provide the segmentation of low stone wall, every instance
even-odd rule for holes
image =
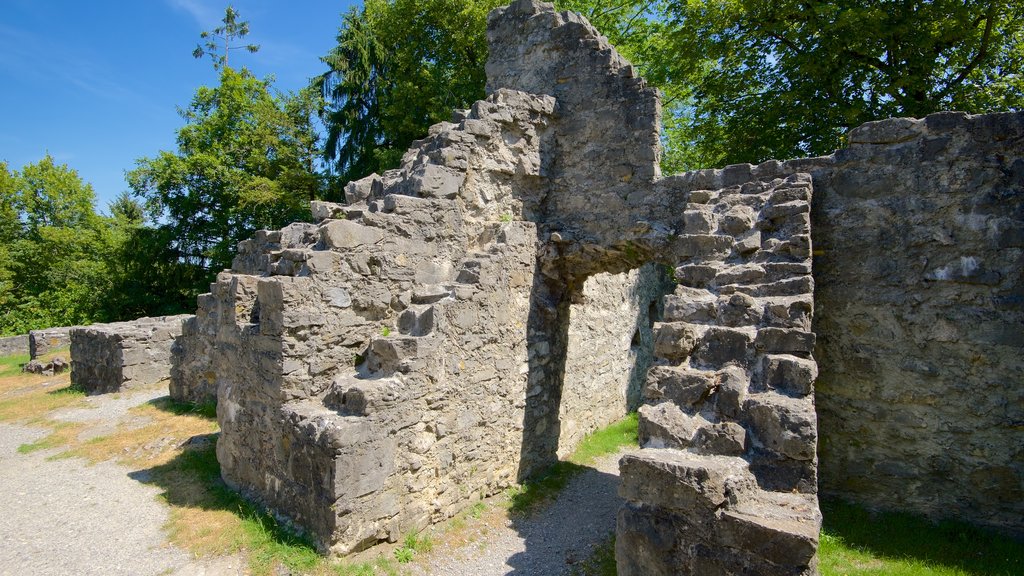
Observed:
[[[7,356],[12,355],[25,354],[29,352],[29,335],[18,335],[15,336],[0,338],[0,356]]]
[[[70,333],[72,367],[71,382],[90,394],[117,392],[123,389],[155,383],[170,377],[171,349],[176,337],[181,335],[182,323],[192,316],[181,315],[155,318],[143,318],[133,321],[71,328]]]
[[[70,333],[75,327],[57,327],[41,330],[34,330],[29,332],[29,352],[32,359],[36,359],[54,350],[70,346]]]

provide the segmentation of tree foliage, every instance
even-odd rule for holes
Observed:
[[[236,70],[225,65],[221,67],[219,86],[199,88],[190,106],[181,113],[186,122],[177,135],[178,152],[163,151],[153,158],[142,158],[127,177],[134,194],[144,199],[149,217],[161,227],[160,236],[167,238],[168,255],[174,260],[212,273],[229,266],[236,244],[260,228],[273,228],[308,217],[308,202],[317,196],[320,182],[313,165],[318,154],[318,137],[310,121],[316,99],[308,90],[296,95],[272,95],[270,81],[258,79],[245,69]]]
[[[211,31],[203,31],[200,36],[204,42],[197,45],[192,54],[197,60],[207,55],[211,58],[215,71],[227,66],[231,50],[245,50],[250,53],[256,53],[259,49],[259,45],[253,44],[248,44],[237,46],[232,44],[236,41],[240,41],[249,34],[249,22],[240,20],[239,12],[229,5],[226,9],[224,18],[222,19],[223,25]]]
[[[109,266],[116,242],[110,219],[97,215],[94,210],[95,196],[91,186],[83,182],[75,170],[56,162],[48,155],[38,162],[24,166],[21,171],[11,171],[5,163],[0,163],[0,241],[0,333],[19,333],[32,329],[89,322],[108,318],[109,312],[104,303],[112,288]]]
[[[312,85],[328,103],[321,113],[327,129],[325,156],[342,182],[395,166],[411,141],[422,136],[431,124],[450,118],[452,108],[463,108],[484,96],[486,47],[486,13],[494,7],[503,4],[505,0],[367,0],[361,9],[352,8],[343,18],[336,45],[322,60],[329,70],[313,80]]]
[[[672,111],[682,119],[676,145],[689,147],[689,165],[704,166],[827,153],[840,146],[845,133],[863,122],[893,116],[920,116],[947,108],[979,113],[1024,106],[1024,45],[1021,41],[1024,5],[1012,0],[881,0],[798,1],[794,0],[694,1],[671,0],[663,6],[672,32],[668,46],[675,57],[673,77],[692,85],[693,91],[688,105]]]
[[[754,0],[560,0],[555,6],[584,13],[664,94],[664,171],[826,153],[841,145],[844,133],[865,121],[900,115],[920,116],[943,109],[958,109],[974,113],[1021,108],[1024,103],[1024,6],[1013,0],[843,0],[833,1]],[[368,0],[365,7],[345,14],[335,47],[323,60],[329,70],[313,81],[327,102],[322,118],[328,130],[326,158],[343,181],[394,166],[410,141],[423,135],[430,124],[447,118],[451,108],[465,107],[484,95],[485,13],[501,1],[407,0]]]

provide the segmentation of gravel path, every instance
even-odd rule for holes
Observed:
[[[490,530],[485,537],[460,548],[452,549],[443,546],[435,550],[419,569],[420,573],[435,576],[491,576],[504,575],[527,576],[552,576],[571,573],[575,564],[590,557],[595,546],[606,542],[614,532],[616,513],[622,501],[617,495],[618,479],[618,461],[625,452],[601,457],[593,466],[571,479],[555,502],[527,517],[512,520],[505,526]]]
[[[0,576],[47,575],[147,576],[164,574],[199,576],[244,573],[239,558],[231,557],[202,562],[194,562],[187,552],[167,544],[163,528],[168,518],[168,508],[157,499],[160,489],[131,479],[128,468],[109,462],[91,465],[78,458],[46,460],[57,451],[49,450],[18,454],[18,446],[43,438],[48,430],[0,423],[0,547]],[[102,421],[101,428],[113,427],[119,419],[127,416],[127,408],[164,394],[145,391],[117,399],[89,398],[95,409],[71,410],[60,413],[59,418],[72,421]]]

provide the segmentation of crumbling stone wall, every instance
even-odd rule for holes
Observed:
[[[15,336],[0,338],[0,355],[4,356],[9,355],[24,354],[29,353],[29,335],[18,335]]]
[[[345,553],[422,528],[550,464],[601,421],[596,402],[628,405],[648,361],[640,419],[644,451],[621,462],[626,507],[620,514],[618,555],[621,574],[736,571],[787,574],[813,573],[819,515],[812,323],[824,333],[817,346],[823,380],[822,439],[828,456],[830,427],[852,406],[883,419],[882,405],[842,389],[870,390],[841,363],[883,341],[857,340],[870,331],[856,307],[857,325],[833,298],[861,282],[899,277],[881,263],[887,241],[862,224],[907,208],[921,224],[938,208],[976,237],[977,250],[1003,249],[995,260],[940,250],[923,262],[899,261],[935,284],[976,277],[1012,315],[996,329],[982,329],[999,360],[1017,349],[1008,327],[1019,312],[1020,148],[1019,117],[941,116],[870,124],[852,133],[850,148],[822,158],[733,166],[661,179],[658,169],[658,97],[584,19],[529,0],[519,0],[489,17],[488,97],[413,144],[398,169],[347,185],[348,206],[313,202],[314,224],[299,223],[243,241],[231,270],[220,275],[179,339],[170,389],[177,399],[218,399],[218,456],[225,480],[307,531],[323,550]],[[1012,462],[993,471],[1000,494],[1015,494],[1020,427],[1011,423],[1005,445],[992,433],[973,445],[976,429],[948,421],[953,446],[972,446],[971,458],[935,459],[961,470],[978,463],[985,451]],[[971,288],[967,317],[938,302],[955,296],[942,290],[909,306],[961,318],[984,317],[982,288]],[[987,384],[993,410],[1014,422],[1020,387]],[[671,269],[678,288],[651,306],[656,284],[642,279],[651,271]],[[949,239],[926,226],[908,228],[907,251],[917,255],[932,239]],[[821,317],[813,321],[812,233],[818,239]],[[973,188],[1004,202],[944,198],[945,190]],[[600,339],[613,351],[606,361],[581,362]],[[873,257],[846,258],[846,241],[860,242]],[[931,187],[940,193],[926,202],[898,195]],[[868,459],[901,452],[896,445],[865,450]],[[1000,376],[1021,380],[1012,358]],[[895,284],[873,302],[891,306]],[[887,356],[918,358],[905,346]],[[837,451],[838,462],[856,463],[849,451]],[[877,272],[846,272],[864,263]],[[809,228],[826,217],[824,234]],[[924,474],[918,462],[904,469]]]
[[[70,334],[71,330],[78,327],[56,327],[42,330],[33,330],[29,332],[29,352],[32,359],[38,358],[54,350],[70,346]]]
[[[181,332],[182,322],[188,319],[189,315],[143,318],[134,321],[93,325],[86,327],[75,327],[70,330],[70,349],[72,361],[71,379],[73,384],[90,394],[108,393],[159,382],[169,377],[171,349],[175,339]]]
[[[814,234],[818,345],[816,354],[822,368],[817,391],[821,433],[821,491],[880,508],[913,511],[935,517],[955,517],[1024,535],[1024,113],[971,116],[944,112],[921,120],[897,119],[868,124],[850,133],[850,147],[835,154],[815,174]]]

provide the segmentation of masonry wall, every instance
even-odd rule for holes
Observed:
[[[950,113],[932,115],[923,120],[898,119],[869,124],[850,133],[851,146],[834,154],[831,166],[816,173],[813,220],[817,351],[820,370],[817,388],[820,435],[820,480],[823,493],[846,497],[874,507],[913,511],[936,517],[955,517],[1024,534],[1024,113],[977,116]]]
[[[33,330],[29,332],[29,352],[32,359],[38,358],[54,350],[70,346],[70,331],[77,327],[57,327],[41,330]]]
[[[180,335],[182,323],[189,315],[143,318],[133,321],[77,327],[70,329],[70,342],[72,363],[71,382],[90,394],[108,393],[155,383],[168,378],[170,374],[171,349],[176,337]]]
[[[25,354],[29,352],[29,335],[19,335],[4,338],[0,338],[0,355],[4,356],[8,355]]]
[[[973,115],[940,112],[921,119],[892,119],[869,123],[850,132],[849,145],[830,156],[697,171],[674,177],[694,188],[711,187],[748,178],[808,172],[813,177],[812,232],[814,256],[816,350],[820,373],[815,389],[819,426],[819,480],[821,493],[856,501],[870,507],[910,511],[938,518],[954,517],[1018,534],[1024,531],[1024,249],[1024,113]],[[665,201],[655,196],[645,203],[652,214],[665,210]]]

